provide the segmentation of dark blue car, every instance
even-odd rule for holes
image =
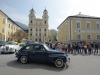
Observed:
[[[67,61],[67,55],[63,52],[55,50],[50,49],[48,46],[49,45],[44,44],[36,43],[32,44],[29,44],[23,47],[16,53],[16,57],[17,57],[19,61],[20,59],[20,62],[24,64],[28,62],[29,61],[33,61],[44,62],[51,63],[55,64],[56,67],[61,67],[65,66],[65,65]]]

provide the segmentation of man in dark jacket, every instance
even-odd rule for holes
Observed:
[[[94,55],[97,54],[98,54],[98,43],[96,42],[94,46],[95,50],[94,48]]]

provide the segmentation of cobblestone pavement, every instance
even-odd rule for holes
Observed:
[[[71,61],[68,66],[65,67],[67,68],[57,68],[53,65],[48,64],[40,63],[31,62],[27,64],[21,64],[20,62],[16,61],[15,54],[0,54],[0,75],[100,75],[100,56],[88,55],[84,56],[80,55],[69,55],[69,56],[71,60]]]

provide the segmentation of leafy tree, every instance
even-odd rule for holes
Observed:
[[[56,39],[57,35],[57,34],[53,36],[55,42],[56,40],[57,42],[57,37]]]
[[[28,33],[22,30],[19,30],[14,33],[10,35],[10,38],[14,40],[14,41],[21,42],[21,41],[23,38],[26,39],[28,38]]]

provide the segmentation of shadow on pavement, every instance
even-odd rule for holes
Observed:
[[[49,64],[36,62],[30,62],[26,64],[23,64],[16,60],[15,60],[8,62],[7,65],[8,66],[20,69],[42,69],[54,71],[62,71],[67,69],[68,67],[68,65],[67,65],[64,67],[60,68],[56,68],[53,64]]]
[[[0,55],[11,55],[15,53],[5,53],[1,54],[0,52]]]

